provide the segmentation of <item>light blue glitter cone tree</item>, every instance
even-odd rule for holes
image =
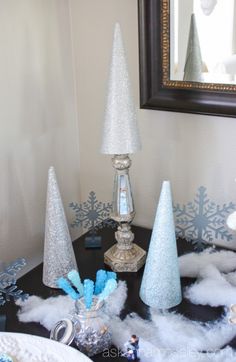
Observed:
[[[145,304],[156,309],[167,309],[178,305],[182,299],[180,278],[176,242],[174,220],[173,216],[171,190],[169,181],[164,181],[163,183],[153,229],[150,243],[145,267],[140,290],[140,297]]]

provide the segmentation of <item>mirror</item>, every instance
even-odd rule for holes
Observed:
[[[236,84],[236,0],[170,0],[170,80],[177,80],[196,81],[208,83],[217,83]]]
[[[236,0],[138,0],[139,20],[139,46],[140,68],[140,107],[144,108],[183,112],[236,117]]]

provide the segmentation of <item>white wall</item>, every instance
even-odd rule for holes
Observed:
[[[236,153],[236,119],[143,110],[139,110],[138,43],[137,0],[0,0],[0,119],[1,123],[0,142],[0,165],[1,171],[0,194],[0,260],[7,262],[19,256],[27,257],[30,268],[42,259],[47,177],[47,171],[50,165],[55,165],[59,185],[69,223],[74,215],[68,209],[69,201],[87,200],[88,191],[95,190],[99,199],[105,201],[111,201],[113,178],[113,171],[109,156],[100,155],[101,135],[114,23],[120,21],[123,33],[143,144],[143,150],[132,157],[131,177],[137,213],[134,223],[145,226],[152,226],[161,184],[164,178],[172,181],[173,195],[176,202],[185,202],[192,200],[198,186],[205,185],[211,198],[220,203],[236,200],[236,163],[233,158]],[[71,238],[76,238],[79,230],[74,230]]]
[[[28,258],[28,268],[38,263],[41,259],[43,248],[44,226],[46,196],[47,174],[49,166],[54,165],[56,170],[58,181],[65,207],[67,212],[69,202],[79,200],[79,167],[78,128],[75,99],[71,42],[70,14],[67,0],[0,0],[0,45],[1,49],[0,64],[0,120],[1,124],[0,141],[0,167],[1,171],[0,184],[0,260],[6,262],[20,256]]]
[[[135,223],[141,225],[151,227],[153,221],[161,184],[164,179],[171,179],[175,202],[186,202],[193,199],[196,189],[201,185],[207,186],[210,198],[219,203],[231,201],[236,202],[236,164],[234,160],[236,153],[236,119],[167,112],[144,110],[139,109],[138,29],[137,0],[69,0],[71,6],[77,88],[77,96],[79,115],[79,138],[81,157],[81,198],[85,200],[89,191],[94,189],[101,200],[111,200],[113,172],[110,158],[99,153],[108,74],[108,68],[110,60],[114,22],[120,21],[127,53],[129,67],[138,114],[140,128],[143,144],[142,151],[133,156],[133,165],[131,169],[132,184],[137,213]]]

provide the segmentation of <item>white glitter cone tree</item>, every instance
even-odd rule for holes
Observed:
[[[164,181],[162,187],[150,243],[145,267],[140,290],[140,297],[145,304],[156,309],[167,309],[179,304],[182,301],[180,278],[176,242],[172,203],[171,190],[169,181]]]
[[[61,197],[57,182],[55,171],[53,167],[50,167],[48,174],[47,204],[46,209],[45,235],[44,246],[43,282],[47,287],[57,288],[56,280],[60,277],[65,276],[70,270],[75,269],[77,270],[77,266],[74,253],[71,239],[68,227]]]
[[[118,23],[115,25],[112,54],[108,86],[108,92],[104,123],[103,136],[101,151],[103,154],[117,155],[134,153],[142,148],[137,123],[137,117],[132,95],[131,86],[126,58],[120,26]]]

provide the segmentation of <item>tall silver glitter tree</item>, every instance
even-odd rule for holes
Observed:
[[[136,152],[141,149],[141,144],[138,127],[135,107],[132,95],[130,79],[120,25],[117,23],[115,26],[110,71],[108,85],[108,93],[104,119],[103,136],[101,151],[103,154],[112,155],[112,164],[115,171],[113,194],[113,208],[111,218],[119,224],[115,236],[117,243],[107,250],[104,255],[104,262],[117,272],[136,272],[143,266],[146,257],[146,253],[140,246],[133,242],[134,236],[130,225],[133,220],[135,215],[135,211],[129,175],[129,169],[132,163],[128,155]]]
[[[77,269],[77,266],[74,253],[70,235],[63,206],[54,168],[50,167],[48,174],[47,204],[46,209],[45,235],[44,246],[43,282],[47,287],[57,288],[56,280],[60,277],[65,276],[71,269]]]

